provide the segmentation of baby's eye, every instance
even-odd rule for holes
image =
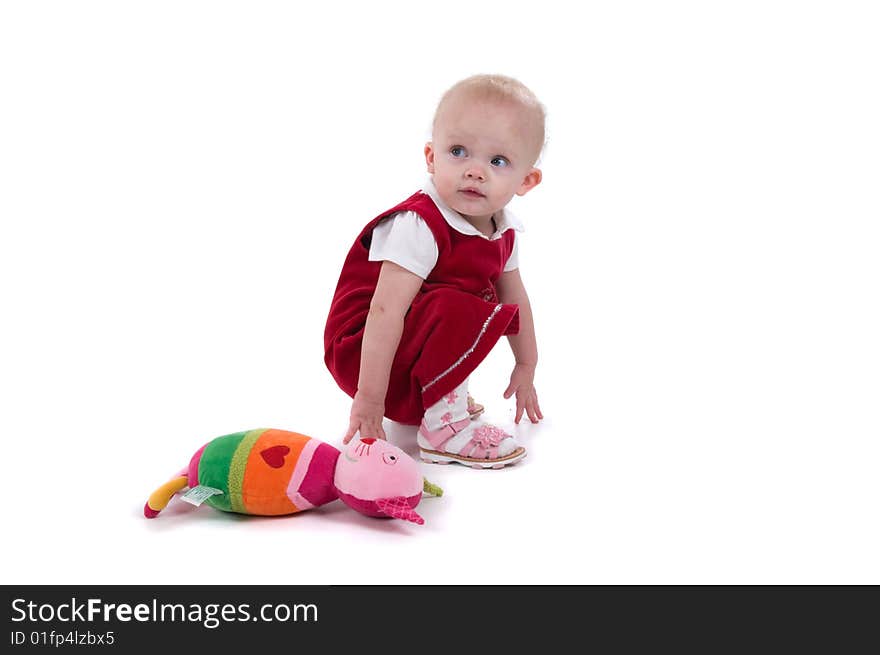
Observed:
[[[383,456],[383,461],[387,464],[392,465],[396,464],[397,460],[396,456],[390,453],[384,453]]]
[[[454,157],[458,158],[466,156],[466,149],[461,146],[454,146],[450,149],[450,153]]]
[[[499,156],[495,156],[491,161],[491,165],[498,167],[505,167],[509,166],[510,162],[505,157]]]

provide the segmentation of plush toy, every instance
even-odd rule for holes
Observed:
[[[286,515],[316,507],[338,499],[367,516],[399,518],[422,525],[425,520],[414,511],[424,492],[440,496],[443,491],[423,478],[415,461],[400,449],[383,440],[368,438],[352,441],[344,452],[325,442],[297,433],[274,429],[257,429],[219,437],[207,443],[192,456],[189,465],[151,495],[144,507],[144,516],[154,519],[177,493],[189,486],[182,499],[197,505],[203,502],[217,509],[251,515]]]

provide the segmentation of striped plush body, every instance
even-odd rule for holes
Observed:
[[[192,456],[189,465],[151,495],[144,507],[145,517],[154,518],[167,506],[173,496],[188,487],[194,492],[204,492],[199,500],[219,510],[244,514],[271,516],[293,514],[339,499],[352,508],[368,516],[386,516],[422,523],[423,519],[413,510],[421,498],[423,489],[437,496],[441,491],[423,479],[415,461],[398,448],[382,440],[364,439],[352,441],[344,452],[323,441],[298,433],[275,429],[256,429],[221,436],[207,443]]]
[[[201,485],[221,490],[223,494],[210,497],[204,502],[220,510],[259,515],[281,515],[294,513],[330,502],[338,497],[333,485],[334,472],[340,451],[327,443],[301,434],[274,429],[258,429],[219,437],[208,443],[192,457],[188,470],[188,486]]]

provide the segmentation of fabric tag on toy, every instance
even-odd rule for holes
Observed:
[[[185,501],[195,506],[199,506],[207,499],[214,495],[223,494],[224,491],[203,485],[199,485],[192,488],[184,494],[180,496],[181,500]]]

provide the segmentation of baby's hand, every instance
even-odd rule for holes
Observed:
[[[520,423],[524,410],[533,424],[543,418],[538,402],[537,394],[533,383],[535,370],[535,366],[524,364],[516,364],[510,378],[510,383],[504,393],[504,398],[510,398],[515,392],[516,396],[516,408],[515,423]]]
[[[384,403],[364,398],[361,393],[357,392],[354,398],[350,414],[350,421],[348,429],[343,439],[343,444],[348,444],[356,433],[360,430],[360,438],[377,438],[385,440],[386,438],[382,425],[384,414]]]

